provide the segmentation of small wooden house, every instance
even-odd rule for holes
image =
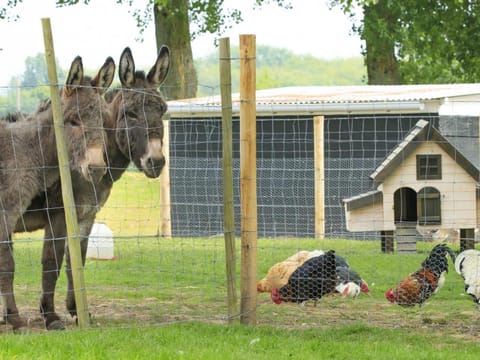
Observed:
[[[479,192],[479,169],[468,159],[434,127],[424,120],[419,120],[400,144],[398,144],[370,176],[374,183],[376,190],[368,192],[343,200],[347,230],[352,232],[377,231],[382,232],[382,250],[393,251],[393,235],[395,234],[398,251],[415,251],[417,230],[440,229],[460,229],[460,235],[463,240],[462,247],[473,247],[474,230],[479,222],[480,211]]]

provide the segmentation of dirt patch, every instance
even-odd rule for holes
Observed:
[[[433,300],[421,307],[405,308],[362,295],[354,300],[342,298],[338,296],[327,296],[317,303],[309,302],[305,304],[273,304],[268,296],[260,295],[258,299],[256,319],[258,325],[267,325],[287,329],[327,328],[361,323],[374,327],[389,329],[410,329],[414,331],[427,331],[435,334],[472,341],[480,341],[480,311],[474,306],[462,301],[458,308],[453,307],[451,303]],[[226,303],[216,301],[191,303],[185,298],[167,301],[156,298],[145,298],[136,302],[129,299],[107,299],[89,297],[89,311],[91,315],[91,327],[104,329],[119,327],[145,327],[177,322],[194,321],[228,324]],[[35,333],[47,331],[43,319],[36,308],[22,308],[21,313],[28,322],[27,332]],[[75,321],[60,305],[57,309],[68,330],[78,329]],[[12,333],[11,326],[4,323],[0,327],[0,333]],[[232,318],[236,321],[241,317],[237,314]]]

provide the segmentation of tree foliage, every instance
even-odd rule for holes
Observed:
[[[233,25],[242,21],[242,15],[240,10],[226,7],[224,0],[146,0],[142,8],[134,7],[134,0],[116,0],[116,2],[129,5],[132,9],[132,13],[136,20],[141,34],[153,18],[155,26],[157,49],[166,44],[172,49],[172,65],[164,86],[164,94],[170,99],[196,97],[197,79],[197,74],[194,66],[191,42],[197,35],[207,33],[220,35],[227,29]],[[269,3],[276,4],[281,7],[289,8],[291,6],[288,0],[254,0],[253,4],[258,7]],[[60,5],[75,5],[82,0],[55,0]],[[90,0],[83,0],[85,4]]]
[[[1,5],[0,8],[0,20],[14,20],[19,16],[16,14],[11,12],[11,10],[17,6],[18,4],[22,2],[22,0],[7,0],[6,4]]]
[[[480,36],[480,2],[471,0],[332,0],[331,5],[340,7],[353,21],[353,29],[365,42],[364,53],[368,70],[369,83],[375,79],[373,72],[384,71],[385,64],[374,64],[375,60],[387,51],[392,58],[393,66],[397,67],[398,82],[406,84],[418,83],[480,82],[480,49],[476,46]],[[359,9],[363,9],[363,18],[357,18]]]
[[[410,0],[407,2],[410,6],[403,9],[402,26],[402,45],[399,49],[399,55],[401,66],[401,75],[405,82],[410,83],[418,79],[418,82],[446,83],[453,82],[480,82],[480,50],[476,45],[480,39],[480,2],[464,0],[419,0],[415,1]],[[406,21],[411,17],[414,21]]]
[[[160,8],[169,8],[169,16],[175,16],[178,12],[187,14],[191,25],[191,38],[194,39],[199,35],[208,33],[221,35],[224,31],[232,27],[233,24],[240,24],[243,20],[242,12],[238,9],[225,7],[225,0],[189,0],[186,7],[174,0],[148,0],[143,8],[133,8],[132,13],[137,23],[139,29],[142,33],[146,27],[153,19],[151,9],[156,6]],[[288,0],[253,0],[253,7],[260,7],[267,4],[273,3],[283,8],[290,9],[292,6]],[[80,0],[57,0],[57,3],[62,3],[69,4],[76,3]],[[119,3],[125,3],[132,7],[133,0],[115,0]],[[90,0],[83,0],[87,2]]]

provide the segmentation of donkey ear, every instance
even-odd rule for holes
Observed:
[[[99,93],[102,94],[106,91],[111,84],[115,75],[115,65],[114,61],[112,57],[108,57],[96,76],[91,82],[91,86],[97,87]]]
[[[149,72],[147,76],[147,79],[150,84],[156,87],[160,86],[164,81],[168,73],[170,66],[170,52],[168,47],[164,45],[161,48],[155,64]]]
[[[131,51],[129,47],[126,47],[123,51],[120,58],[119,71],[119,77],[121,84],[125,87],[133,87],[135,83],[135,65]]]
[[[73,61],[70,68],[67,78],[65,87],[64,92],[67,97],[71,96],[75,87],[82,84],[84,74],[83,69],[83,65],[81,57],[77,56]]]

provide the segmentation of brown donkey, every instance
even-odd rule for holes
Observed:
[[[14,122],[0,121],[0,207],[2,216],[0,223],[0,291],[3,301],[5,321],[12,325],[14,331],[21,330],[26,326],[25,320],[20,317],[15,301],[13,284],[15,265],[13,255],[13,247],[11,234],[25,211],[36,196],[59,180],[59,173],[53,122],[52,108],[37,112],[20,121]],[[103,151],[105,134],[102,128],[104,120],[110,117],[109,110],[101,94],[112,82],[115,69],[114,61],[109,57],[94,79],[84,77],[81,57],[76,57],[72,63],[65,85],[61,94],[61,103],[71,169],[77,170],[87,183],[98,181],[105,172],[106,168]]]
[[[148,177],[155,178],[159,176],[165,164],[165,159],[162,151],[163,141],[163,115],[167,109],[167,105],[158,89],[167,76],[170,64],[170,50],[165,46],[160,49],[156,62],[148,73],[136,71],[132,54],[129,48],[125,49],[120,57],[119,76],[122,87],[113,92],[109,99],[112,116],[104,124],[107,135],[106,155],[108,166],[108,173],[97,183],[93,185],[78,177],[73,177],[73,183],[81,240],[82,259],[84,264],[88,243],[88,238],[97,213],[107,200],[113,185],[124,173],[131,161]],[[47,330],[60,330],[66,327],[55,312],[54,295],[56,284],[62,265],[65,248],[66,227],[59,184],[55,184],[42,196],[36,198],[25,215],[22,223],[18,223],[15,231],[31,231],[40,228],[45,228],[45,238],[42,257],[42,296],[40,302],[40,309],[45,319]],[[72,316],[76,316],[76,307],[70,265],[69,254],[66,250],[67,273],[68,279],[67,309]],[[47,198],[49,206],[48,211],[40,211],[47,209],[46,204]]]

